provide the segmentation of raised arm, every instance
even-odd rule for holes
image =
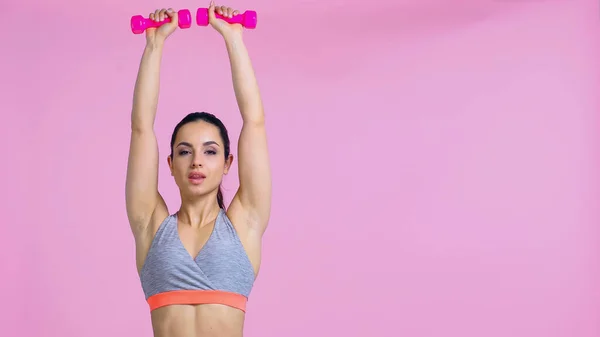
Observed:
[[[238,144],[238,169],[240,186],[229,208],[238,207],[243,213],[249,228],[262,234],[266,229],[270,217],[271,201],[271,175],[267,142],[264,111],[257,82],[248,52],[242,38],[242,28],[239,24],[231,25],[222,20],[214,19],[214,4],[209,11],[211,23],[215,29],[223,35],[230,61],[233,85],[238,106],[243,120],[243,124]],[[216,7],[216,12],[222,15],[233,16],[238,12],[224,6]]]
[[[152,28],[146,31],[146,44],[140,64],[134,91],[131,119],[131,135],[126,180],[126,206],[127,214],[132,230],[136,235],[145,230],[156,213],[167,214],[166,206],[158,191],[158,146],[154,130],[154,125],[159,93],[159,81],[160,65],[165,38],[172,33],[177,25],[177,16],[174,11],[158,10],[154,13],[149,14],[151,19],[162,20],[167,17],[171,17],[172,22],[164,25],[157,29]]]

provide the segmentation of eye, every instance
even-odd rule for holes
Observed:
[[[216,151],[212,150],[208,150],[204,153],[211,155],[215,155],[216,153]]]
[[[189,151],[187,150],[181,150],[179,153],[179,155],[185,155],[189,153]]]

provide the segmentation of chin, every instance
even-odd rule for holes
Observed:
[[[187,190],[189,194],[198,195],[206,194],[208,192],[206,188],[204,186],[200,185],[189,184],[186,186],[186,190]]]
[[[202,184],[198,185],[188,183],[185,188],[189,196],[193,196],[195,197],[199,196],[203,196],[211,193],[212,189],[206,185]]]

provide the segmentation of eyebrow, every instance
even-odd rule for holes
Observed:
[[[207,141],[203,143],[203,146],[214,145],[219,146],[219,144],[217,142],[213,141]],[[184,141],[185,142],[180,142],[177,146],[177,147],[182,146],[193,147],[192,144],[189,143]]]

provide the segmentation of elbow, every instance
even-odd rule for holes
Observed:
[[[140,133],[153,132],[153,123],[149,123],[141,121],[134,119],[132,119],[131,124],[131,132],[136,133]]]
[[[132,124],[131,128],[131,132],[134,134],[143,134],[148,132],[153,131],[151,127],[144,126],[142,125],[138,125]]]
[[[246,125],[256,127],[262,127],[265,125],[265,121],[264,117],[260,116],[262,117],[244,117],[243,120],[244,125]]]
[[[242,117],[244,124],[248,125],[257,126],[263,126],[265,123],[265,116],[262,108],[248,108],[250,109],[246,109],[242,110]]]

